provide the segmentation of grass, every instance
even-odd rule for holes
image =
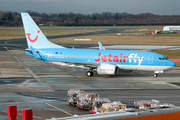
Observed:
[[[73,37],[65,38],[51,39],[51,41],[57,44],[97,44],[98,40],[99,41],[103,44],[121,44],[144,45],[180,45],[180,34],[168,34],[152,35],[148,33],[157,30],[161,30],[160,27],[150,27],[149,29],[145,30],[144,30],[140,27],[139,29],[134,29],[126,30],[121,32],[120,31],[121,35],[117,35],[117,33],[102,34],[85,36]],[[74,41],[74,39],[91,39],[91,41]],[[141,31],[142,29],[143,31]]]
[[[180,50],[152,50],[152,52],[154,52],[162,54],[166,56],[170,59],[180,59]]]
[[[133,35],[123,35],[123,34],[120,36],[113,34],[109,34],[111,35],[93,35],[85,36],[73,37],[65,38],[51,39],[51,41],[57,44],[70,44],[68,43],[75,44],[97,44],[98,40],[99,41],[103,44],[119,44],[124,45],[122,44],[131,45],[180,45],[180,37],[176,36],[153,36]],[[74,41],[74,39],[91,39],[91,41]]]
[[[24,30],[0,30],[0,35],[1,37],[4,36],[19,37],[20,36],[24,37],[25,35]]]
[[[42,30],[43,33],[47,36],[60,35],[74,34],[79,33],[95,32],[98,31],[103,31],[103,29],[77,29],[75,30]]]
[[[117,35],[117,33],[104,34],[94,35],[85,36],[73,37],[66,38],[50,39],[50,41],[51,41],[58,44],[97,44],[98,40],[99,41],[103,44],[122,44],[146,45],[180,45],[180,34],[165,34],[155,35],[150,35],[149,32],[152,32],[156,30],[162,30],[162,26],[156,26],[154,27],[148,26],[144,27],[139,27],[138,29],[127,29],[129,28],[128,26],[126,31],[120,31],[121,35]],[[43,32],[46,36],[61,35],[71,34],[82,33],[99,31],[106,30],[104,29],[100,29],[104,27],[99,27],[95,26],[94,28],[100,28],[98,29],[84,29],[89,27],[73,27],[76,28],[85,28],[83,29],[79,29],[59,30],[61,29],[53,30],[42,30]],[[25,38],[23,27],[0,27],[0,29],[8,29],[6,30],[0,30],[0,40],[10,39],[17,38]],[[65,26],[41,26],[42,29],[53,28],[61,28]],[[76,41],[73,39],[91,39],[91,41]],[[68,28],[74,28],[72,27],[65,27]],[[18,30],[12,30],[14,29],[20,29]],[[117,29],[117,26],[113,26],[116,27]],[[148,29],[143,29],[146,28]]]
[[[127,26],[39,26],[40,29],[44,29],[55,28],[100,28],[98,29],[105,28],[112,28],[113,27],[114,28],[125,27]],[[24,29],[23,26],[12,27],[6,26],[0,26],[0,29]],[[135,27],[140,27],[138,26],[131,26],[132,28]]]
[[[0,30],[0,40],[4,40],[13,39],[20,38],[24,38],[25,36],[24,30]]]
[[[61,35],[73,34],[80,33],[92,32],[99,31],[103,31],[103,29],[77,29],[73,30],[71,29],[69,30],[42,30],[42,31],[46,36]],[[17,38],[25,38],[25,35],[24,30],[12,30],[6,29],[8,30],[0,30],[0,40],[12,39]],[[14,29],[16,29],[15,27]]]

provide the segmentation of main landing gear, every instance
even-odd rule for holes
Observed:
[[[153,74],[154,78],[158,77],[158,74],[154,74],[154,76]]]
[[[85,74],[89,77],[93,76],[93,72],[91,71],[89,71]]]

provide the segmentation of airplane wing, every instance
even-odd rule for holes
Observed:
[[[58,62],[58,65],[67,66],[72,67],[85,68],[85,69],[96,68],[98,67],[99,63],[85,62],[69,61],[60,61],[61,63]],[[55,62],[51,62],[55,64],[57,63]]]

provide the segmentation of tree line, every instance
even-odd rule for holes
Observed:
[[[151,13],[131,14],[123,12],[124,13],[118,13],[106,12],[100,13],[86,14],[72,13],[74,12],[66,13],[62,13],[56,14],[52,13],[46,14],[48,13],[40,13],[32,11],[31,10],[25,12],[28,12],[38,25],[42,25],[51,26],[49,25],[58,26],[116,26],[135,25],[179,25],[180,23],[180,15],[156,15]],[[16,12],[6,12],[0,11],[0,26],[21,26],[22,22],[20,13]]]

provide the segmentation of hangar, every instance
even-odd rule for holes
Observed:
[[[163,26],[163,31],[174,32],[179,32],[180,30],[180,26],[165,26],[164,28]]]

